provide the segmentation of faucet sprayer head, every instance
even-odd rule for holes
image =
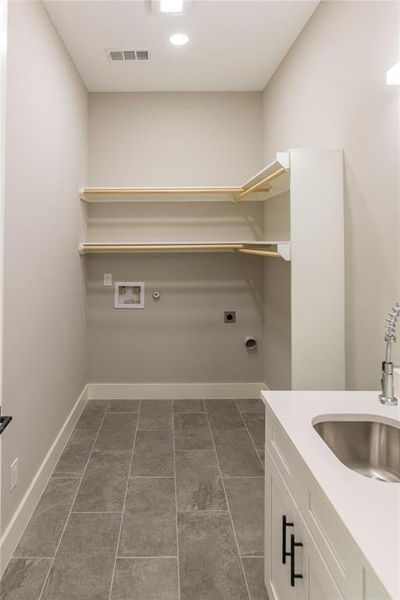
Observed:
[[[385,342],[391,342],[396,341],[396,328],[397,320],[400,315],[400,300],[392,308],[392,312],[390,312],[386,320],[385,331]]]
[[[396,330],[397,320],[400,315],[400,300],[393,307],[386,320],[385,331],[385,336],[386,348],[385,359],[382,364],[382,377],[381,382],[382,390],[379,396],[379,400],[382,404],[390,406],[398,406],[398,400],[394,393],[394,379],[393,364],[391,358],[392,343],[396,340]]]

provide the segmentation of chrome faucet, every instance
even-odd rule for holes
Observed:
[[[400,301],[395,305],[394,305],[386,320],[387,323],[385,327],[385,338],[386,346],[385,359],[382,363],[382,374],[381,383],[382,391],[379,396],[379,400],[382,404],[394,406],[398,406],[398,400],[394,395],[393,372],[393,364],[391,360],[392,343],[396,341],[396,328],[397,320],[400,314]]]

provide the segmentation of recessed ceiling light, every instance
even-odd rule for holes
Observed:
[[[178,46],[182,46],[188,43],[189,39],[189,37],[185,34],[181,33],[177,33],[170,36],[169,40],[173,45]]]
[[[183,0],[160,0],[160,11],[166,13],[178,13],[183,11]]]

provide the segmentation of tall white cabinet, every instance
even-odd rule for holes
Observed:
[[[345,389],[345,335],[344,306],[345,300],[344,239],[343,173],[342,150],[295,149],[288,152],[282,159],[290,170],[290,230],[291,252],[291,359],[292,389],[299,390],[311,389],[332,390]]]

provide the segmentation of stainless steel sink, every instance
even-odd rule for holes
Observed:
[[[390,482],[400,482],[400,428],[379,422],[371,421],[334,421],[330,420],[320,422],[312,425],[323,440],[341,462],[353,470],[367,477],[381,481]]]

